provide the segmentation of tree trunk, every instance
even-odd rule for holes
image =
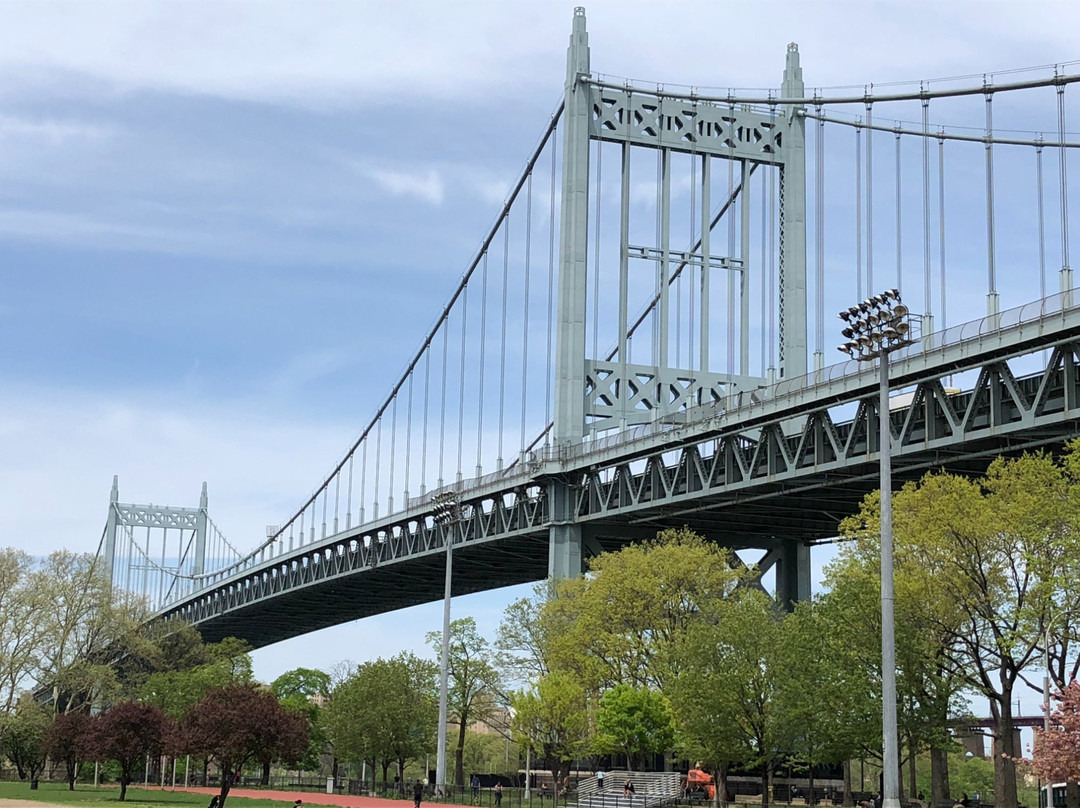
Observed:
[[[222,766],[222,783],[219,795],[219,800],[217,808],[223,808],[231,787],[233,781],[236,775],[229,766]]]
[[[122,774],[120,780],[120,790],[119,801],[125,801],[126,797],[126,792],[129,780],[129,778],[126,774]]]
[[[846,759],[843,764],[843,793],[842,802],[843,806],[849,808],[854,805],[854,801],[852,791],[852,776],[851,763],[850,759]]]
[[[994,735],[996,742],[994,752],[995,791],[994,800],[995,808],[1017,808],[1017,792],[1016,771],[1014,759],[1020,757],[1021,751],[1014,743],[1014,730],[1011,699],[1012,689],[1008,686],[1003,686],[1001,695],[997,703],[1000,712],[995,721]]]
[[[722,766],[715,766],[714,785],[715,792],[714,795],[714,803],[719,806],[727,806],[727,765]]]
[[[931,774],[931,790],[930,805],[934,808],[947,808],[951,805],[950,794],[948,759],[947,749],[942,747],[936,742],[932,742],[930,750]]]
[[[382,775],[383,789],[385,793],[388,783],[388,770],[390,765],[392,761],[388,759],[381,760]]]
[[[913,736],[909,736],[909,786],[908,795],[910,799],[916,799],[918,792],[916,770],[917,745]]]
[[[761,778],[762,788],[761,805],[765,808],[769,805],[770,776],[771,766],[767,763],[763,763],[761,769]]]
[[[459,723],[458,742],[455,751],[455,783],[460,786],[464,784],[463,753],[465,743],[466,729],[466,725],[464,719]]]
[[[264,786],[269,786],[270,780],[271,765],[269,761],[263,763],[262,770],[262,774],[260,780],[260,784]]]

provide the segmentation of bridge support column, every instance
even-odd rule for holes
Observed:
[[[208,512],[208,500],[207,483],[203,481],[199,504],[199,511],[197,522],[193,566],[194,564],[193,574],[198,575],[205,573],[205,565]]]
[[[788,106],[784,111],[788,119],[786,135],[783,146],[784,160],[780,175],[780,188],[779,305],[780,375],[782,379],[805,375],[807,371],[806,220],[805,135],[805,121],[801,116],[804,107]],[[806,96],[797,46],[792,42],[788,47],[781,94],[782,98],[801,98]]]
[[[559,454],[578,450],[585,433],[586,307],[587,285],[587,232],[588,228],[590,89],[579,80],[590,72],[590,57],[584,8],[578,7],[574,9],[573,27],[567,54],[565,93],[561,212],[560,230],[553,439]],[[564,480],[554,479],[549,484],[548,492],[552,506],[552,523],[549,529],[549,577],[576,578],[582,571],[582,529],[574,521],[574,497],[570,486]]]
[[[118,526],[118,515],[117,511],[118,495],[118,476],[114,474],[110,496],[110,500],[102,552],[103,560],[110,589],[114,586],[115,566],[116,533]]]
[[[810,600],[811,579],[810,554],[810,546],[798,540],[789,539],[783,541],[778,551],[778,557],[775,564],[776,586],[776,601],[789,610],[798,602]]]
[[[576,578],[583,573],[583,533],[581,525],[573,523],[573,492],[564,481],[552,481],[549,485],[549,495],[552,506],[553,522],[549,528],[549,553],[548,574],[549,578]]]

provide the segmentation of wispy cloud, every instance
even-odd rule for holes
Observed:
[[[0,139],[17,138],[25,138],[48,142],[51,146],[70,140],[101,140],[112,136],[117,132],[114,126],[70,120],[54,119],[34,119],[0,114]]]
[[[444,183],[439,172],[432,168],[425,171],[412,172],[370,168],[361,170],[367,176],[388,192],[396,196],[413,196],[434,205],[442,205],[445,192]]]

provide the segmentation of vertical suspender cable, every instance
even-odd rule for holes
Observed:
[[[1040,297],[1045,298],[1047,294],[1047,285],[1045,255],[1044,206],[1042,143],[1036,146],[1037,207],[1038,246],[1039,254],[1040,280]],[[1043,139],[1040,134],[1039,140]]]
[[[485,360],[486,354],[486,322],[487,300],[488,264],[489,256],[487,251],[485,251],[482,264],[481,279],[481,317],[478,380],[477,425],[476,476],[480,477],[482,473],[483,412],[485,403],[484,396],[484,381],[486,374]]]
[[[929,125],[929,99],[925,97],[921,99],[922,117],[922,180],[923,202],[923,252],[924,316],[932,317],[930,225],[930,163],[929,150],[930,146]]]
[[[737,373],[736,354],[739,339],[736,327],[736,296],[741,284],[741,277],[737,277],[730,266],[727,270],[727,313],[728,325],[726,337],[728,349],[726,371],[733,375]],[[735,136],[728,136],[728,180],[727,199],[731,199],[735,186]],[[728,221],[728,256],[733,257],[736,253],[736,218],[735,209],[732,205],[727,213]],[[735,126],[736,115],[733,104],[729,109],[731,120],[731,127]],[[748,194],[748,188],[741,187],[739,194]],[[740,171],[740,182],[743,175]],[[744,266],[743,271],[748,271]]]
[[[946,219],[945,196],[945,182],[944,141],[943,132],[938,138],[939,206],[939,258],[941,321],[939,329],[943,330],[948,327],[947,314],[946,279]]]
[[[660,143],[660,131],[658,127],[657,148],[656,183],[655,243],[658,256],[661,243],[662,191],[662,179],[663,149]],[[652,317],[652,365],[659,367],[661,362],[659,352],[660,329],[659,318],[661,307],[657,307],[654,311]],[[654,275],[654,298],[659,299],[661,292],[662,256],[657,260]]]
[[[551,143],[551,157],[549,203],[548,285],[547,292],[547,342],[546,349],[545,424],[550,424],[552,420],[551,410],[552,404],[552,360],[554,317],[555,235],[556,203],[556,153],[555,144],[558,138],[552,138]],[[548,447],[551,433],[549,429],[545,434],[544,445]]]
[[[629,345],[627,336],[628,326],[629,245],[630,167],[630,144],[623,141],[621,149],[620,208],[620,238],[618,303],[618,347],[619,371],[618,394],[620,421],[620,429],[625,429],[628,400],[630,394],[627,384],[628,369],[627,371]]]
[[[873,131],[872,126],[872,103],[868,94],[866,104],[866,122],[867,126],[866,147],[866,267],[867,295],[872,295],[876,293],[873,275],[873,193],[872,150]]]
[[[428,441],[430,382],[430,364],[432,349],[430,343],[425,349],[424,384],[423,417],[421,448],[421,460],[420,491],[422,497],[426,494],[427,476],[426,477]]]
[[[696,292],[697,283],[694,274],[695,268],[693,262],[684,267],[688,274],[687,341],[688,350],[686,368],[693,371],[694,367],[694,351]],[[690,244],[698,243],[700,248],[700,240],[696,238],[697,217],[697,154],[695,141],[692,145],[690,156],[690,206],[688,226],[689,240]],[[708,257],[702,251],[700,271],[702,275],[707,271]]]
[[[986,166],[987,242],[988,276],[988,314],[997,314],[997,302],[995,255],[995,219],[992,134],[992,101],[993,93],[988,90],[985,94],[986,112],[985,146]]]
[[[403,505],[407,508],[409,504],[411,453],[412,417],[413,417],[413,393],[415,373],[410,370],[409,379],[407,409],[406,441],[404,462],[405,466],[404,471],[404,479],[403,494],[404,500]]]
[[[857,299],[864,299],[863,274],[862,227],[862,167],[861,144],[861,128],[857,122],[855,128],[855,203],[856,225],[856,271]]]
[[[502,298],[501,313],[502,317],[501,338],[499,400],[498,450],[496,467],[500,472],[503,467],[503,458],[505,411],[506,366],[507,334],[508,283],[509,237],[510,219],[508,215],[503,224],[504,230],[502,292]]]
[[[712,250],[711,241],[711,157],[707,154],[701,154],[700,223],[700,248],[703,259],[703,264],[700,282],[701,291],[700,308],[701,313],[699,327],[700,331],[698,340],[699,358],[698,367],[705,373],[711,371],[709,354],[710,331],[711,279],[709,259]]]
[[[367,463],[367,448],[368,442],[366,438],[362,443],[361,477],[359,503],[359,524],[365,524],[365,516]]]
[[[769,284],[768,265],[768,185],[771,185],[771,172],[767,170],[762,172],[760,233],[761,241],[760,304],[761,309],[760,320],[762,331],[760,337],[761,364],[760,375],[764,378],[767,374],[767,368],[771,366],[768,349],[769,337],[763,332],[768,319],[768,293],[767,288]]]
[[[387,514],[394,513],[393,495],[395,483],[396,439],[396,431],[398,396],[394,394],[391,412],[391,429],[390,452],[388,483]]]
[[[468,287],[466,285],[462,295],[461,322],[461,340],[459,366],[458,436],[457,447],[456,481],[460,483],[463,478],[463,444],[464,402],[466,382],[467,336]]]
[[[339,471],[335,476],[335,503],[334,512],[333,533],[336,534],[339,529],[338,523],[340,502],[340,488],[341,474]]]
[[[1057,113],[1058,133],[1059,151],[1060,189],[1061,239],[1062,247],[1062,286],[1071,287],[1069,247],[1067,190],[1067,153],[1064,146],[1065,140],[1065,84],[1057,84]],[[1054,74],[1057,75],[1057,67]],[[1068,290],[1063,287],[1062,291]]]
[[[353,468],[355,453],[355,449],[349,455],[348,471],[347,504],[346,521],[346,530],[350,529],[352,525],[351,521],[352,517],[351,507],[352,501],[353,479]]]
[[[445,440],[446,422],[446,407],[448,364],[448,332],[449,328],[448,321],[443,323],[443,346],[441,392],[441,402],[439,444],[438,487],[442,488],[444,484]]]
[[[526,426],[526,410],[528,387],[529,329],[531,282],[531,234],[532,212],[532,173],[530,172],[527,185],[526,202],[526,218],[523,308],[522,357],[521,421],[520,426],[520,454],[523,455],[527,443]]]
[[[593,276],[593,302],[592,357],[599,358],[598,346],[600,271],[601,237],[601,213],[603,141],[597,139],[596,144],[597,157],[596,162],[596,198],[594,220],[593,224],[594,254],[593,266],[591,268]]]
[[[379,506],[381,470],[381,446],[382,420],[380,417],[376,426],[375,478],[374,480],[373,519],[379,519]],[[314,518],[312,521],[312,533],[314,533]]]
[[[895,136],[895,164],[896,180],[895,184],[896,226],[896,271],[897,283],[896,287],[902,294],[902,199],[902,155],[900,127],[897,122]]]
[[[816,350],[822,362],[824,358],[825,302],[825,225],[824,221],[825,209],[825,176],[824,153],[825,122],[822,113],[822,106],[820,102],[816,104],[818,116],[817,136],[815,146],[815,195],[816,199],[815,210],[815,290]]]

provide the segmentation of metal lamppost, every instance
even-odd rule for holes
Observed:
[[[446,768],[446,746],[448,698],[448,666],[450,631],[450,612],[452,588],[452,552],[458,524],[460,520],[460,509],[454,492],[446,491],[432,497],[433,515],[435,522],[444,526],[446,550],[442,637],[440,659],[440,678],[437,750],[437,763],[435,791],[436,795],[446,796],[447,773]]]
[[[839,347],[840,351],[859,361],[880,360],[879,408],[879,437],[881,536],[880,541],[882,641],[883,792],[882,808],[899,808],[899,770],[895,667],[891,455],[891,433],[889,423],[889,391],[888,354],[913,343],[909,310],[902,302],[898,290],[890,289],[838,314],[846,324],[842,332],[848,341]]]

